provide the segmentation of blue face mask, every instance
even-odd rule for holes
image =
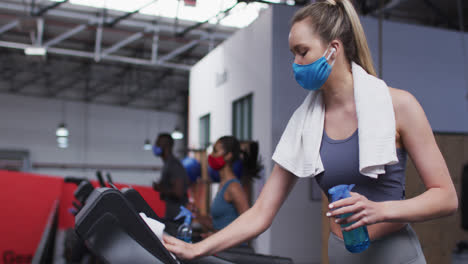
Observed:
[[[334,61],[330,65],[327,61],[337,49],[333,48],[330,53],[325,59],[325,55],[329,49],[327,49],[321,58],[310,64],[305,65],[301,65],[294,63],[292,65],[296,81],[305,89],[310,90],[317,90],[325,83],[329,76],[331,72]]]
[[[154,145],[153,148],[153,154],[156,156],[161,156],[163,152],[162,148],[159,147]]]

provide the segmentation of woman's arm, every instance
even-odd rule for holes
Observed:
[[[230,202],[233,204],[237,211],[239,215],[240,215],[249,209],[249,206],[247,196],[244,191],[242,187],[239,183],[235,182],[234,182],[229,185],[225,194],[227,197],[226,201]]]
[[[190,259],[206,255],[211,255],[215,253],[234,246],[257,236],[268,228],[271,224],[275,216],[297,180],[297,177],[279,166],[275,165],[272,172],[254,206],[246,211],[232,223],[223,229],[204,240],[198,243],[190,244],[169,236],[164,236],[165,247],[182,259]]]
[[[387,207],[389,209],[387,219],[394,221],[407,221],[411,222],[428,220],[452,214],[458,209],[458,198],[448,168],[435,140],[432,129],[422,108],[415,98],[409,93],[398,89],[399,105],[397,110],[400,126],[400,132],[403,143],[418,172],[419,175],[426,188],[425,192],[413,198],[394,204],[394,202],[388,202]]]
[[[389,222],[411,222],[424,221],[453,214],[458,209],[458,198],[445,161],[436,143],[431,127],[421,106],[411,94],[402,90],[392,89],[392,94],[398,131],[402,142],[413,162],[426,188],[425,192],[413,198],[400,201],[390,201],[377,203],[369,201],[361,195],[353,193],[351,198],[346,199],[330,204],[330,208],[347,207],[338,209],[330,212],[329,216],[333,217],[339,214],[352,212],[355,214],[347,219],[337,220],[339,224],[358,221],[345,230],[349,230],[362,226],[384,221]]]

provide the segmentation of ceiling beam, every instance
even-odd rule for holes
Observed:
[[[32,84],[37,84],[40,79],[42,78],[43,72],[39,70],[36,70],[32,75],[32,76],[25,80],[22,78],[20,83],[13,86],[9,89],[9,92],[12,93],[18,93],[23,90],[27,87]]]
[[[166,109],[157,108],[153,106],[144,106],[132,105],[128,105],[127,108],[138,109],[143,109],[147,110],[149,109],[161,112],[174,113],[182,115],[187,114],[183,111],[173,111]],[[49,99],[51,98],[45,95],[39,95],[30,93],[22,92],[21,95],[36,98],[38,97],[43,98]],[[70,97],[61,97],[60,100],[70,101],[75,102],[83,102],[82,98]],[[122,106],[118,103],[112,102],[99,102],[99,104],[104,105],[114,106],[116,107],[120,107]],[[0,94],[8,94],[10,93],[6,91],[0,90]]]
[[[110,47],[104,50],[100,53],[100,58],[102,58],[108,56],[108,55],[117,51],[123,47],[143,37],[144,35],[144,33],[142,32],[138,32],[116,43]]]
[[[122,106],[126,106],[133,102],[133,101],[149,92],[159,88],[161,87],[161,84],[164,80],[165,79],[172,74],[172,70],[168,69],[163,72],[153,81],[147,86],[145,87],[141,87],[135,91],[129,94],[128,99],[122,102],[121,103]],[[152,84],[156,84],[157,85],[152,85]]]
[[[90,102],[94,101],[97,97],[101,96],[112,90],[117,86],[122,84],[123,83],[121,78],[126,75],[126,73],[132,68],[130,67],[126,67],[117,73],[113,74],[109,76],[102,78],[95,84],[93,88],[95,88],[93,92],[89,94],[86,94],[84,99],[86,102]],[[109,82],[109,80],[110,79],[113,81]],[[111,78],[106,78],[109,77]]]
[[[109,55],[101,59],[105,60],[125,63],[138,65],[155,67],[164,68],[171,68],[185,71],[189,71],[192,67],[189,65],[180,64],[174,63],[157,61],[156,64],[146,59],[128,57],[122,56],[113,55]],[[96,58],[93,52],[57,48],[51,47],[47,49],[48,53],[78,57],[92,59]],[[12,42],[4,41],[0,41],[0,47],[10,48],[23,50],[31,46],[28,44]]]
[[[423,0],[426,6],[430,8],[436,16],[438,16],[441,20],[442,21],[446,22],[448,27],[455,29],[457,29],[460,27],[457,25],[458,24],[451,21],[450,17],[443,13],[443,11],[434,3],[430,0]]]
[[[151,63],[156,64],[157,62],[158,53],[159,49],[159,35],[156,31],[153,35],[152,41],[151,52]]]
[[[33,16],[42,16],[50,10],[58,7],[63,4],[68,2],[70,0],[65,0],[61,2],[57,2],[53,4],[49,5],[38,10],[33,12],[32,13]]]
[[[154,0],[152,1],[151,1],[139,8],[131,12],[129,12],[125,14],[105,23],[104,25],[108,27],[112,27],[114,26],[121,21],[128,18],[137,13],[141,10],[152,4],[158,0]]]
[[[62,93],[74,87],[78,84],[80,83],[80,81],[87,77],[87,74],[83,73],[73,74],[73,78],[70,79],[64,83],[60,85],[54,89],[49,91],[48,92],[46,96],[49,97],[57,97]]]
[[[181,31],[176,34],[177,37],[183,37],[191,31],[195,30],[196,29],[209,22],[211,19],[216,18],[219,16],[223,16],[224,17],[217,19],[220,20],[226,16],[230,11],[238,5],[240,1],[236,1],[236,3],[230,7],[224,10],[219,12],[214,16],[209,18],[204,21],[196,23],[188,27]]]
[[[10,22],[9,23],[4,25],[1,27],[0,28],[0,35],[14,28],[19,24],[19,20],[15,20]]]
[[[197,40],[193,40],[190,42],[178,48],[163,56],[159,58],[158,62],[160,63],[165,62],[172,59],[177,56],[190,49],[194,47],[200,43],[204,38],[205,37],[202,38]]]
[[[84,30],[89,26],[84,24],[83,24],[77,26],[72,29],[67,31],[52,39],[48,41],[44,44],[44,47],[47,48],[49,47],[57,44]]]
[[[389,12],[400,5],[401,4],[408,1],[409,0],[390,0],[390,1],[386,3],[383,7],[380,7],[379,1],[377,1],[376,9],[373,11],[370,12],[375,15],[380,15],[378,14]]]
[[[47,14],[49,15],[66,19],[73,19],[82,20],[86,22],[90,21],[97,24],[101,18],[97,18],[94,14],[87,14],[83,12],[80,12],[67,9],[52,9],[54,10],[49,10]],[[147,16],[149,20],[151,17],[151,21],[133,20],[127,19],[119,22],[119,24],[123,26],[141,29],[149,29],[154,28],[154,17]],[[12,3],[0,3],[0,10],[4,10],[15,11],[21,14],[24,12],[24,5],[20,4]],[[172,34],[174,29],[171,25],[168,25],[160,23],[158,27],[160,31]],[[212,33],[213,37],[217,39],[224,40],[228,38],[231,34],[216,32],[218,33]],[[191,30],[189,35],[196,36],[203,36],[208,33],[204,30]],[[87,8],[91,11],[97,11],[100,9],[94,8]],[[112,19],[109,18],[102,22],[105,23]]]

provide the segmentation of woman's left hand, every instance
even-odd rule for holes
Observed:
[[[329,204],[330,211],[326,214],[329,217],[334,217],[336,223],[342,225],[342,224],[353,223],[353,224],[343,229],[345,231],[349,231],[357,228],[362,226],[371,225],[380,222],[384,221],[385,217],[384,216],[385,209],[384,208],[384,204],[382,203],[370,201],[364,196],[354,192],[350,192],[351,197],[346,198]],[[340,215],[348,214],[351,213],[349,217],[339,219]]]

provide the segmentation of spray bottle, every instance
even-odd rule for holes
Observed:
[[[181,211],[180,212],[173,220],[177,220],[181,218],[181,217],[185,217],[184,222],[183,224],[179,226],[177,233],[177,238],[182,240],[188,243],[191,243],[192,237],[192,230],[191,225],[192,215],[191,211],[184,207],[185,206],[180,206]]]
[[[357,253],[361,252],[365,250],[369,247],[370,243],[368,232],[366,226],[361,226],[361,227],[354,229],[350,231],[342,231],[344,240],[345,246],[347,250],[353,253]],[[350,190],[356,185],[353,184],[349,185],[339,185],[335,186],[328,190],[328,192],[331,196],[332,202],[334,202],[346,198],[351,197]],[[340,216],[340,218],[344,218],[348,217],[352,215],[352,213],[348,213]],[[342,224],[341,227],[343,228],[347,227],[353,224],[354,223]]]

